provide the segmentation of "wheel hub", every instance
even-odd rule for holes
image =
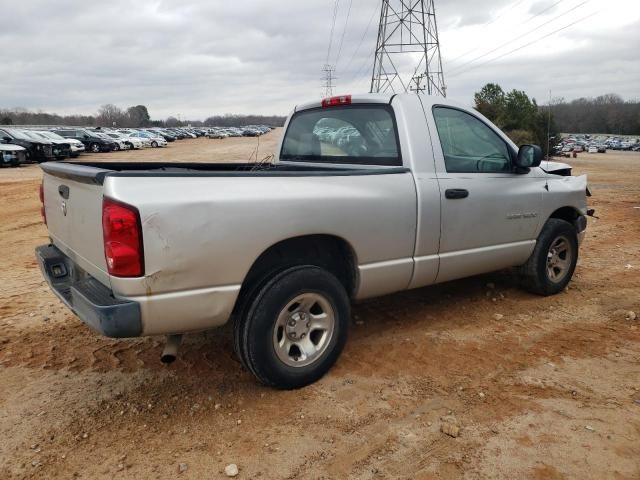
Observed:
[[[304,312],[297,312],[289,316],[290,317],[285,329],[287,336],[293,341],[304,338],[309,334],[310,325],[308,315]]]
[[[336,319],[333,307],[328,299],[321,294],[308,292],[300,294],[290,300],[281,311],[275,323],[273,333],[273,345],[276,355],[284,364],[294,367],[304,367],[320,359],[327,348],[334,332]]]

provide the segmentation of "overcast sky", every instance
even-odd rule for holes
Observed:
[[[335,0],[181,0],[92,1],[84,0],[1,0],[3,20],[0,27],[0,108],[19,107],[61,113],[95,113],[100,105],[111,102],[123,108],[137,104],[147,105],[153,119],[171,115],[200,120],[211,114],[238,113],[285,114],[297,102],[322,96],[322,67],[327,58]],[[544,104],[550,94],[568,99],[614,92],[628,99],[640,99],[640,6],[637,0],[435,0],[448,97],[471,104],[474,92],[488,82],[497,82],[506,89],[521,88]],[[329,60],[336,68],[336,93],[367,92],[369,87],[381,0],[340,0]],[[563,31],[551,33],[575,22]]]

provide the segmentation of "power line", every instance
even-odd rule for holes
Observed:
[[[589,2],[591,0],[584,0],[584,1],[559,15],[556,16],[532,29],[518,36],[507,41],[487,52],[452,69],[448,74],[454,73],[479,60],[516,41],[527,36],[545,26],[570,13]]]
[[[526,20],[522,25],[525,25],[553,8],[564,0],[559,0],[554,3]],[[453,60],[449,62],[455,62],[455,60],[480,50],[480,48],[476,48],[472,50],[467,52]],[[453,70],[455,70],[468,64],[474,61],[475,59],[468,62],[462,64],[457,67],[454,67]],[[507,42],[502,44],[499,48],[509,42]],[[534,30],[531,30],[527,33],[530,33]],[[526,33],[522,35],[523,37]]]
[[[339,4],[339,0],[335,0],[331,27],[328,47],[326,60],[325,64],[329,64],[330,53],[331,51],[333,38],[338,10]]]
[[[347,31],[350,14],[353,0],[349,0],[349,4],[345,22],[343,29],[342,35],[340,41],[337,55],[335,64],[337,69],[340,58],[343,44],[345,36]]]
[[[477,28],[483,29],[493,24],[502,17],[506,14],[525,1],[526,0],[519,0],[506,9],[505,9],[496,17],[490,21]],[[448,61],[447,63],[451,63],[455,62],[459,59],[469,54],[480,50],[480,46],[470,51],[464,53]]]
[[[323,66],[324,78],[323,93],[325,97],[332,96],[333,92],[335,76],[335,67],[329,64],[329,60],[331,52],[332,45],[339,4],[339,0],[335,0],[333,12],[332,21],[329,40],[325,65]]]
[[[348,65],[352,63],[358,53],[371,26],[372,22],[378,11],[378,7],[376,6],[373,11],[365,30],[357,46],[349,60]],[[348,79],[352,80],[362,68],[362,63],[359,69],[355,70],[356,73],[351,75]]]
[[[498,60],[540,41],[545,39],[553,35],[570,27],[586,20],[596,15],[601,10],[597,10],[597,11],[578,20],[571,23],[546,34],[545,35],[530,42],[507,52],[498,56],[488,60],[479,64],[474,65],[456,74],[459,75],[465,73],[478,67],[492,62]]]

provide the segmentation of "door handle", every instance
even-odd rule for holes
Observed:
[[[445,197],[448,199],[460,199],[467,198],[469,195],[469,191],[465,189],[447,189],[445,192]]]

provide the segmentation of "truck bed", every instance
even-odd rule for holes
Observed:
[[[193,176],[208,177],[287,176],[331,176],[372,175],[405,173],[410,170],[405,167],[393,167],[362,165],[345,165],[284,162],[274,163],[187,163],[165,162],[80,162],[67,161],[63,162],[50,162],[40,165],[46,173],[63,178],[67,178],[86,183],[94,183],[102,186],[105,176],[116,177],[178,177]]]

